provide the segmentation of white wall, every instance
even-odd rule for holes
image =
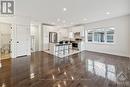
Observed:
[[[115,29],[114,44],[100,44],[90,43],[86,42],[86,50],[91,51],[99,52],[104,53],[113,54],[115,55],[126,56],[128,57],[130,53],[128,52],[129,48],[128,50],[129,45],[128,40],[129,35],[128,34],[129,30],[128,32],[128,16],[121,16],[123,17],[119,17],[106,20],[96,22],[92,23],[88,23],[86,26],[86,30],[97,28],[108,27],[114,27]]]

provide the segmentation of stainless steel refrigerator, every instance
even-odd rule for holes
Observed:
[[[49,43],[57,43],[57,33],[55,32],[49,32]]]

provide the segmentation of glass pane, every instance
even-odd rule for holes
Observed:
[[[113,39],[114,34],[114,30],[111,30],[107,31],[107,42],[111,43],[114,42]]]
[[[104,37],[105,33],[103,32],[95,32],[94,35],[94,41],[97,42],[104,42]]]
[[[92,33],[88,33],[88,42],[92,42],[92,38],[93,34]]]

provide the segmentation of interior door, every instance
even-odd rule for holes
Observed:
[[[11,25],[9,24],[4,23],[0,23],[0,55],[1,59],[6,59],[11,58],[11,54],[10,56],[11,52],[11,42],[10,44],[11,40]]]
[[[18,25],[16,28],[16,39],[17,37],[16,44],[17,45],[16,48],[17,55],[16,53],[17,57],[27,55],[28,53],[28,48],[29,44],[28,46],[29,42],[29,36],[30,38],[29,34],[30,35],[28,26],[22,25]]]

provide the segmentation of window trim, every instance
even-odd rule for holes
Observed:
[[[115,44],[115,27],[101,27],[103,28],[98,28],[88,29],[87,32],[87,43],[96,44]],[[104,31],[104,42],[98,42],[94,41],[94,33],[99,30]],[[113,42],[107,42],[107,31],[109,31],[110,30],[114,30],[113,38]],[[92,32],[92,42],[90,41],[88,41],[88,33],[91,32]]]

